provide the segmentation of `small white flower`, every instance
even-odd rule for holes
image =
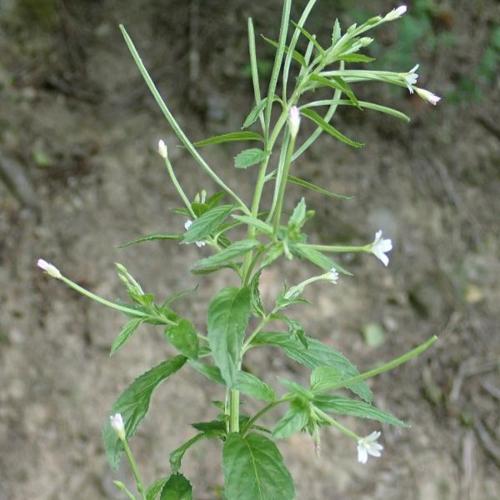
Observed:
[[[328,280],[333,284],[337,284],[339,279],[339,274],[335,268],[332,268],[328,273]]]
[[[407,5],[403,5],[391,11],[385,16],[385,20],[388,21],[392,21],[397,19],[403,16],[407,11]]]
[[[43,270],[50,276],[57,279],[61,279],[62,277],[61,273],[60,272],[55,266],[50,263],[49,263],[43,259],[38,259],[37,264],[37,266]]]
[[[393,247],[391,239],[383,239],[381,230],[376,232],[374,241],[372,242],[370,251],[386,266],[387,266],[389,262],[389,257],[385,254],[390,251],[391,251]]]
[[[193,222],[189,219],[185,222],[184,226],[186,231],[191,227],[192,223]],[[200,248],[205,246],[207,242],[203,241],[197,241],[195,242],[196,246]]]
[[[290,109],[289,116],[289,128],[292,138],[296,137],[298,133],[300,125],[300,113],[299,109],[295,106],[294,106]]]
[[[122,416],[119,412],[114,415],[110,416],[110,424],[120,440],[124,441],[126,438],[125,428]]]
[[[168,155],[168,150],[165,142],[161,139],[160,139],[158,143],[158,152],[162,158],[167,159]]]
[[[413,94],[414,92],[413,86],[416,84],[419,76],[416,72],[419,68],[419,64],[417,64],[407,73],[404,76],[405,81],[410,94]]]
[[[441,99],[442,98],[438,96],[427,90],[416,87],[415,86],[415,90],[419,96],[420,97],[435,106]]]
[[[363,464],[367,463],[369,455],[376,457],[380,457],[383,446],[377,442],[381,434],[379,431],[376,431],[365,437],[358,440],[357,445],[358,462]]]

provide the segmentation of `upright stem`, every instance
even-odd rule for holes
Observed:
[[[292,156],[295,146],[296,137],[291,137],[290,138],[284,164],[283,174],[282,174],[278,190],[277,205],[276,203],[275,211],[273,215],[274,219],[274,234],[276,234],[279,227],[283,205],[284,196],[289,173],[292,160]]]
[[[146,495],[145,489],[140,475],[137,464],[135,460],[132,452],[128,443],[126,439],[122,440],[125,451],[128,460],[134,477],[136,483],[137,489],[143,500],[147,500]]]
[[[231,389],[230,394],[230,432],[239,433],[239,407],[240,403],[239,392],[238,390]]]

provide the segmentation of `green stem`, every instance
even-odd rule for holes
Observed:
[[[132,316],[141,317],[145,317],[150,316],[142,311],[141,311],[117,304],[107,300],[89,291],[65,277],[63,275],[60,279],[65,283],[71,288],[83,295],[101,304],[124,313]]]
[[[328,391],[333,391],[340,388],[349,386],[373,377],[385,372],[389,371],[407,362],[421,354],[429,348],[438,340],[438,336],[433,336],[425,342],[414,349],[386,363],[381,366],[365,372],[359,375],[342,380],[341,382],[328,388]]]
[[[244,434],[248,433],[251,428],[255,422],[265,414],[278,405],[288,401],[287,396],[278,400],[270,403],[257,412],[245,425]]]
[[[314,413],[329,424],[337,428],[343,433],[348,436],[355,439],[357,442],[361,437],[357,435],[357,434],[341,424],[337,421],[321,410],[314,408]]]
[[[229,427],[230,432],[239,433],[239,407],[240,403],[239,396],[239,391],[237,390],[231,389],[230,394],[230,429]]]
[[[285,0],[283,6],[278,46],[275,57],[271,76],[268,89],[265,118],[265,129],[269,133],[273,101],[274,98],[279,75],[284,54],[290,16],[291,4],[291,0]]]
[[[303,246],[316,250],[325,252],[340,253],[349,253],[370,252],[372,245],[358,246],[327,245],[304,244]]]
[[[171,163],[168,157],[165,160],[165,164],[169,175],[171,180],[179,195],[184,203],[192,218],[196,220],[196,216],[192,209],[191,204],[176,176]]]
[[[274,218],[273,226],[275,236],[279,227],[281,217],[281,213],[283,208],[284,196],[289,173],[292,161],[292,156],[295,146],[296,137],[290,137],[285,159],[284,164],[283,172],[281,177],[279,186],[278,191],[277,201],[274,213],[270,215]],[[278,171],[277,179],[278,181],[279,173]]]
[[[145,489],[139,472],[138,467],[131,450],[129,445],[126,439],[122,440],[125,451],[128,460],[134,477],[136,483],[137,489],[143,500],[147,500],[146,498]]]
[[[137,66],[149,89],[168,122],[182,143],[190,153],[194,159],[211,178],[238,203],[243,211],[250,216],[250,211],[246,205],[231,188],[228,187],[223,181],[210,167],[198,152],[193,144],[187,137],[182,129],[171,113],[163,99],[144,65],[140,56],[134,44],[123,25],[119,26],[128,48]]]
[[[269,315],[262,319],[258,326],[255,329],[245,342],[244,342],[242,350],[243,354],[248,350],[251,343],[258,333],[268,324],[270,320],[270,316],[274,313],[274,311],[269,314]]]

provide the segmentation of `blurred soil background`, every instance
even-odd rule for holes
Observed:
[[[118,244],[150,232],[182,231],[184,220],[170,211],[179,204],[155,149],[159,137],[167,139],[173,164],[191,197],[199,190],[215,191],[172,134],[140,78],[116,26],[122,21],[130,32],[175,115],[193,140],[239,129],[253,101],[247,57],[246,18],[253,16],[257,32],[277,39],[281,1],[162,0],[0,0],[0,300],[0,500],[121,499],[111,483],[115,477],[130,483],[127,467],[114,474],[107,466],[99,433],[115,398],[139,373],[172,354],[159,329],[143,328],[118,355],[109,360],[109,348],[124,318],[81,297],[34,268],[38,256],[53,262],[75,281],[108,298],[125,297],[113,264],[122,261],[147,289],[161,296],[200,284],[199,290],[179,305],[203,329],[207,298],[234,279],[225,273],[199,278],[188,274],[189,266],[207,250],[160,241],[118,250]],[[412,423],[411,430],[383,429],[384,456],[363,466],[357,463],[354,443],[330,429],[322,433],[322,458],[316,458],[311,440],[304,434],[280,445],[294,476],[299,499],[491,500],[500,498],[500,307],[500,4],[495,0],[422,0],[409,2],[410,13],[402,22],[379,29],[371,54],[379,58],[373,67],[407,70],[420,62],[421,85],[445,97],[436,109],[401,90],[374,84],[358,88],[358,96],[402,109],[413,117],[410,126],[379,114],[343,109],[335,117],[337,128],[367,145],[356,151],[325,136],[294,166],[301,176],[334,191],[355,196],[351,201],[330,200],[292,186],[288,202],[291,209],[303,194],[317,216],[309,223],[315,241],[365,244],[380,227],[396,244],[387,270],[369,254],[342,260],[356,276],[342,279],[338,286],[318,285],[307,291],[315,306],[295,308],[308,333],[341,350],[363,370],[406,351],[435,333],[440,342],[420,359],[372,381],[377,405]],[[194,432],[187,424],[216,416],[211,400],[223,398],[222,392],[187,367],[155,392],[151,411],[132,444],[148,482],[169,472],[168,453]],[[393,9],[394,1],[319,0],[308,27],[327,38],[337,15],[345,24]],[[183,465],[199,500],[220,499],[220,449],[209,441],[190,450]],[[256,172],[235,170],[232,165],[239,145],[203,150],[209,163],[249,200]],[[249,366],[276,386],[280,375],[304,381],[307,374],[277,352],[262,350],[249,357]],[[292,284],[316,272],[313,268],[293,262],[280,264],[262,278],[262,293],[268,299],[278,292],[283,274]],[[268,76],[272,62],[272,49],[258,40],[261,73]],[[345,420],[364,436],[379,427],[368,422]],[[304,2],[296,1],[293,19]]]

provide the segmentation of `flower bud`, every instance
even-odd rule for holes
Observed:
[[[403,16],[407,11],[407,5],[403,5],[391,11],[385,16],[385,20],[388,21],[392,21],[397,19]]]
[[[126,436],[124,424],[122,416],[119,412],[114,415],[110,416],[110,424],[113,429],[120,440],[124,441],[126,438]]]
[[[428,102],[433,105],[437,105],[438,103],[441,99],[442,98],[438,96],[427,90],[416,87],[415,86],[415,90],[419,96],[420,97]]]
[[[297,135],[299,130],[301,117],[300,119],[300,113],[299,109],[295,106],[294,106],[290,109],[289,116],[289,121],[288,119],[290,133],[292,137],[292,138],[296,138]]]
[[[55,266],[50,263],[49,263],[43,259],[38,259],[37,264],[37,266],[43,270],[50,276],[57,279],[61,279],[62,277],[61,273],[60,272]]]
[[[165,142],[161,139],[160,139],[158,143],[158,152],[162,158],[167,159],[168,155],[168,150]]]

